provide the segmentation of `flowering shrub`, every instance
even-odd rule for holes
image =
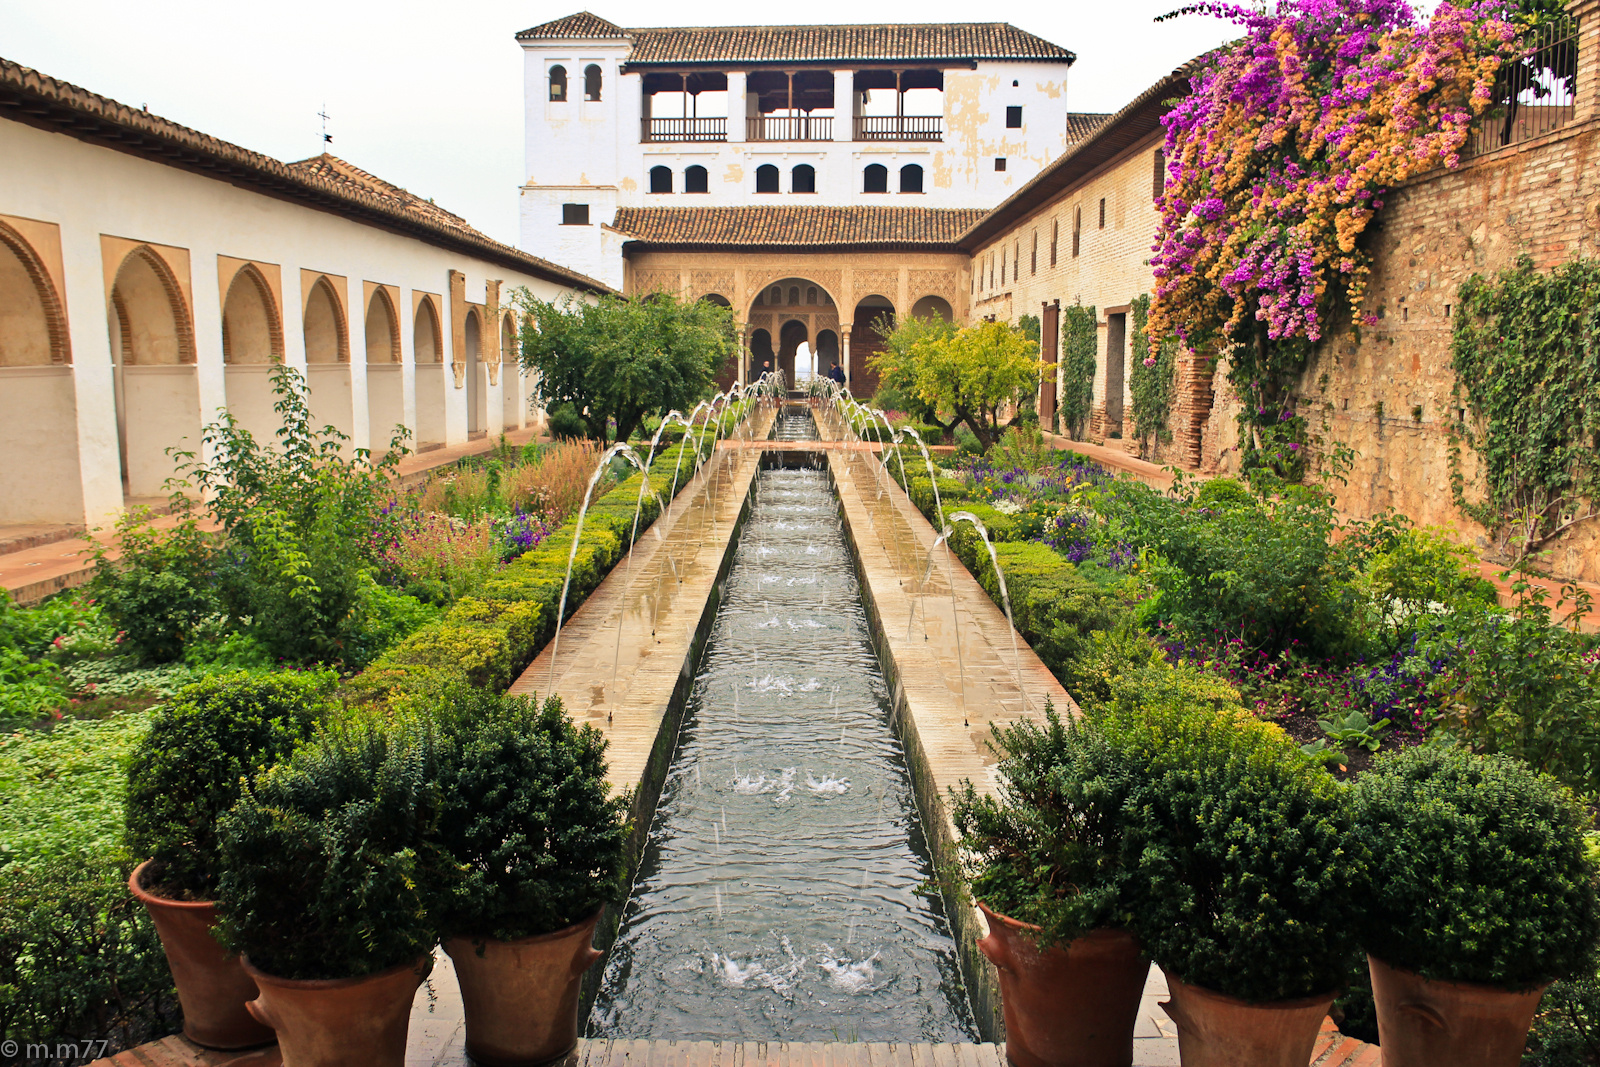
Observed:
[[[398,526],[383,558],[410,584],[420,589],[427,599],[443,602],[453,602],[478,591],[498,567],[500,558],[492,523],[488,520],[472,523],[445,515],[431,514],[418,517]]]
[[[1271,10],[1208,1],[1185,9],[1234,21],[1245,28],[1244,40],[1221,51],[1192,79],[1192,91],[1165,116],[1167,174],[1152,264],[1158,286],[1147,326],[1154,336],[1176,333],[1191,347],[1231,343],[1232,381],[1259,416],[1275,421],[1283,376],[1298,369],[1309,342],[1317,341],[1341,295],[1359,313],[1370,257],[1357,243],[1392,187],[1425,170],[1456,166],[1473,118],[1490,103],[1496,70],[1513,53],[1515,32],[1501,0],[1459,4],[1444,0],[1424,25],[1406,0],[1284,0]]]

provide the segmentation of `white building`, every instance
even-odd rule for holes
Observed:
[[[1003,200],[1059,155],[1082,130],[1067,108],[1066,78],[1074,53],[1005,23],[624,29],[586,11],[517,33],[525,58],[527,180],[521,191],[521,245],[616,287],[623,283],[622,246],[630,237],[613,226],[618,208],[787,205],[912,205],[933,208],[988,208]]]
[[[132,501],[160,498],[175,467],[168,449],[196,449],[201,427],[226,409],[259,439],[271,440],[279,425],[268,377],[280,362],[299,368],[308,383],[313,418],[349,434],[352,446],[385,451],[397,423],[410,429],[413,449],[452,444],[531,422],[530,382],[516,363],[510,291],[522,285],[544,299],[608,291],[602,283],[485,237],[458,217],[329,155],[285,164],[0,59],[0,514],[0,525],[100,522]]]

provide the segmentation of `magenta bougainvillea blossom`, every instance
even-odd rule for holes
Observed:
[[[1405,0],[1282,0],[1270,11],[1209,2],[1185,10],[1233,20],[1246,29],[1242,40],[1215,53],[1192,81],[1192,91],[1165,116],[1167,173],[1153,263],[1158,288],[1149,314],[1152,334],[1176,332],[1194,347],[1258,339],[1315,342],[1341,294],[1358,314],[1370,263],[1358,240],[1392,188],[1416,174],[1456,164],[1474,118],[1490,103],[1497,68],[1517,50],[1511,6],[1499,0],[1460,5],[1444,0],[1425,23]]]

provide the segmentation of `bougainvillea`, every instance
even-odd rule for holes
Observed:
[[[1184,10],[1224,18],[1244,26],[1244,39],[1211,55],[1191,81],[1192,90],[1165,116],[1167,174],[1152,265],[1158,284],[1148,323],[1153,334],[1177,333],[1193,349],[1230,347],[1231,377],[1252,417],[1274,423],[1287,376],[1302,368],[1310,345],[1322,337],[1331,312],[1346,300],[1359,320],[1370,255],[1359,241],[1390,189],[1418,173],[1456,165],[1473,120],[1490,103],[1496,71],[1517,50],[1510,6],[1499,0],[1460,5],[1444,0],[1425,24],[1405,0],[1283,0],[1270,10],[1207,2]]]

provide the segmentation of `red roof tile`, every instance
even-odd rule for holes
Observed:
[[[612,227],[647,245],[729,247],[916,247],[933,248],[953,247],[959,235],[986,213],[981,209],[944,209],[913,207],[839,206],[754,206],[744,207],[678,208],[656,207],[619,209]]]

